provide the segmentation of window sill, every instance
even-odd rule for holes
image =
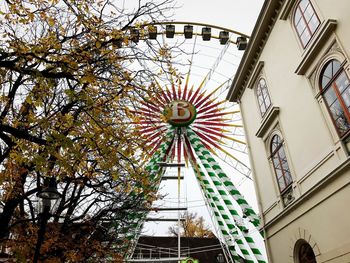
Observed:
[[[256,134],[257,137],[262,138],[265,134],[269,128],[273,121],[278,115],[280,111],[279,107],[271,107],[269,111],[268,111],[266,115],[263,119],[261,124]]]
[[[281,194],[281,196],[284,207],[286,207],[290,204],[295,200],[294,193],[292,186],[292,184],[290,184]]]
[[[317,33],[313,36],[313,38],[306,48],[301,61],[297,68],[294,72],[298,75],[304,75],[310,65],[314,60],[316,56],[326,41],[333,32],[334,32],[337,25],[337,21],[332,19],[329,19],[323,22],[320,26]]]

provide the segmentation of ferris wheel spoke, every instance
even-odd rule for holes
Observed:
[[[158,90],[161,96],[159,96],[159,99],[163,101],[164,102],[163,106],[164,105],[170,102],[171,101],[171,97],[170,99],[167,94],[163,88],[161,86],[159,82],[155,79],[154,80],[156,84],[158,89],[157,90],[158,93]],[[155,97],[151,95],[150,97]],[[156,96],[155,96],[156,98],[158,97]]]
[[[206,116],[208,114],[212,114],[218,112],[226,111],[228,109],[224,107],[220,108],[214,108],[205,112],[202,112],[198,113],[198,116],[202,116],[202,115]],[[239,111],[232,111],[232,115],[233,114],[241,113]]]
[[[220,86],[215,89],[205,97],[201,100],[195,103],[195,107],[199,109],[202,105],[204,102],[208,101],[209,98],[212,97],[213,94],[219,89],[220,89],[221,85],[223,85],[222,83]]]
[[[245,142],[237,139],[233,137],[229,136],[224,133],[222,129],[217,129],[220,131],[218,132],[217,133],[216,129],[211,129],[210,127],[206,128],[205,126],[198,126],[194,125],[193,128],[203,131],[204,133],[208,135],[211,134],[216,136],[220,139],[225,139],[229,140],[242,144],[246,144]],[[225,144],[224,142],[223,144]]]
[[[243,127],[243,126],[239,124],[225,123],[219,123],[211,121],[197,121],[196,124],[203,125],[205,125],[217,127]]]
[[[172,93],[174,98],[174,100],[178,100],[178,95],[176,91],[175,84],[174,86],[173,79],[171,85],[172,89]]]
[[[140,133],[147,136],[148,133],[152,133],[156,131],[161,131],[163,132],[167,130],[167,129],[166,125],[160,125],[158,126],[154,126],[148,127],[148,126],[144,128],[142,126],[139,130]]]
[[[186,99],[188,87],[188,76],[186,82],[186,83],[184,87],[184,89],[182,94],[182,98],[180,99],[185,100]]]
[[[216,103],[212,103],[214,102],[214,100],[210,100],[204,104],[198,111],[197,114],[204,113],[215,108],[224,103],[225,103],[225,101],[221,101]]]
[[[140,103],[144,105],[146,107],[148,107],[144,110],[152,111],[152,110],[156,112],[158,111],[157,105],[149,100],[150,101],[144,102],[146,101],[140,101]]]

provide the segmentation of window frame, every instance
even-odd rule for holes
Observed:
[[[320,72],[318,76],[318,84],[320,93],[323,99],[335,129],[338,135],[342,139],[348,137],[350,133],[350,127],[345,132],[341,133],[340,129],[337,124],[331,111],[330,105],[328,103],[325,95],[329,89],[332,89],[336,96],[336,100],[332,104],[336,101],[339,102],[340,106],[349,125],[350,126],[350,111],[347,106],[342,95],[346,89],[350,89],[350,79],[346,72],[345,67],[344,69],[345,62],[341,63],[337,58],[333,58],[328,60],[322,67]],[[326,85],[322,86],[322,78],[325,71],[330,63],[334,62],[334,61],[338,62],[340,66],[338,70],[333,74],[331,78]],[[341,74],[345,75],[349,83],[349,85],[345,88],[342,93],[336,83],[337,79]]]
[[[299,40],[303,48],[305,49],[311,41],[312,37],[314,36],[321,24],[321,21],[319,16],[316,11],[314,6],[311,0],[299,0],[294,9],[293,15],[292,18],[294,30],[295,30]],[[312,31],[310,26],[311,22],[313,19],[313,17],[316,17],[318,23],[314,30],[315,31]],[[305,13],[309,6],[311,7],[312,13],[308,21],[305,15]],[[305,31],[306,29],[308,33],[310,37],[309,37],[305,43],[303,42],[302,37],[302,36]],[[298,30],[298,26],[301,20],[302,20],[305,26],[305,27],[302,31]],[[302,10],[301,5],[302,1],[307,1],[308,3],[305,8],[306,9]],[[299,20],[297,22],[296,19],[297,12],[299,12],[300,16]]]
[[[272,103],[271,98],[267,84],[266,79],[262,77],[260,77],[257,82],[256,85],[256,97],[260,113],[262,117],[264,117],[272,106]],[[266,94],[269,102],[269,104],[268,106],[264,97],[264,90]],[[262,80],[264,83],[264,85],[262,87],[260,84]],[[263,103],[260,103],[260,96],[261,94],[262,102]],[[262,106],[264,106],[264,110],[263,112]]]
[[[271,153],[270,157],[274,171],[278,187],[281,194],[282,194],[288,191],[291,187],[293,183],[293,178],[291,174],[291,171],[290,166],[288,162],[286,151],[284,145],[284,141],[280,135],[278,134],[273,134],[270,141],[270,153]],[[279,166],[281,171],[284,184],[284,188],[282,188],[278,175],[275,164],[275,158],[277,155]],[[284,166],[283,163],[283,159],[285,159],[287,165],[290,182],[288,184],[287,175],[287,171]],[[275,138],[277,138],[278,136],[279,142],[275,149],[273,149],[274,139]],[[284,154],[284,158],[281,158],[280,151],[282,150]]]
[[[317,263],[316,254],[312,247],[310,243],[309,243],[304,239],[299,239],[296,243],[294,249],[294,262],[299,263],[303,263],[305,262],[304,259],[308,260],[309,263]],[[306,258],[308,255],[312,257],[312,259],[311,260]]]

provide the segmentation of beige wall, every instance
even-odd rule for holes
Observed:
[[[293,262],[293,253],[294,245],[298,239],[302,238],[308,241],[314,248],[315,253],[319,262],[325,262],[335,257],[334,253],[341,249],[342,253],[337,255],[348,259],[348,261],[338,261],[341,262],[350,262],[350,256],[349,252],[350,244],[348,225],[350,218],[350,211],[348,208],[348,203],[344,201],[349,199],[350,194],[350,190],[348,178],[349,174],[338,175],[338,179],[328,183],[326,188],[314,194],[297,204],[297,209],[291,209],[277,222],[268,226],[267,230],[269,246],[271,247],[271,262]]]
[[[247,136],[257,189],[260,194],[260,207],[264,216],[266,226],[268,245],[272,262],[280,263],[293,262],[292,252],[300,230],[305,231],[315,247],[318,262],[350,262],[350,209],[348,205],[350,201],[350,169],[348,164],[348,155],[344,146],[339,140],[328,113],[321,98],[318,97],[318,87],[314,87],[315,81],[313,73],[319,71],[319,64],[336,40],[343,55],[348,62],[345,66],[350,74],[349,60],[350,48],[350,0],[318,0],[313,2],[323,24],[329,19],[337,19],[337,27],[317,50],[317,55],[312,58],[310,65],[302,76],[294,73],[307,54],[309,49],[303,50],[292,27],[290,19],[284,20],[278,19],[258,60],[264,62],[260,75],[265,77],[269,90],[273,106],[279,107],[279,114],[270,120],[271,124],[267,126],[266,132],[259,139],[256,135],[263,122],[259,111],[254,88],[255,80],[250,80],[251,86],[245,89],[240,104]],[[285,141],[285,149],[294,181],[293,185],[295,201],[286,207],[282,204],[273,169],[269,161],[269,139],[276,128],[280,131]],[[336,170],[342,168],[342,173]]]

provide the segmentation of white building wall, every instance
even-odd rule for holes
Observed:
[[[323,102],[319,102],[318,93],[318,87],[314,87],[313,72],[317,71],[319,63],[336,40],[349,62],[350,50],[350,0],[318,0],[313,2],[322,24],[328,19],[337,19],[337,28],[328,39],[324,40],[312,62],[303,75],[297,75],[295,72],[307,52],[300,45],[289,18],[285,20],[277,20],[258,60],[264,64],[260,73],[250,75],[265,77],[273,106],[279,108],[279,114],[271,119],[265,133],[257,137],[257,133],[261,127],[264,120],[260,114],[255,93],[255,79],[250,79],[250,87],[246,88],[240,100],[240,104],[250,149],[256,185],[260,194],[259,202],[265,225],[267,245],[270,255],[270,261],[278,263],[296,262],[293,258],[294,245],[298,239],[303,238],[311,244],[317,257],[317,262],[350,262],[350,210],[347,206],[350,202],[350,167],[347,163],[349,158],[345,148],[338,136]],[[293,179],[294,201],[287,206],[283,204],[269,157],[269,140],[272,132],[276,129],[280,131],[285,142],[285,148]]]

